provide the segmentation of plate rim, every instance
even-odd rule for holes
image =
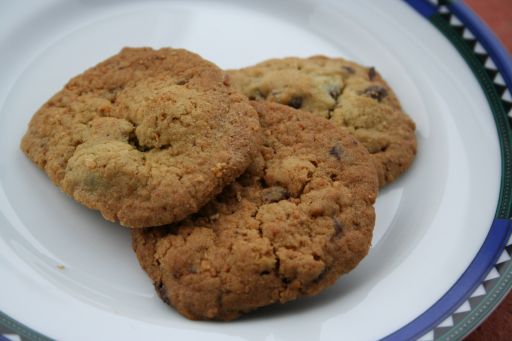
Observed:
[[[512,203],[512,151],[512,61],[502,44],[489,28],[469,7],[459,0],[403,0],[434,26],[444,35],[471,69],[485,95],[494,117],[500,146],[501,160],[501,180],[499,197],[495,216],[484,242],[470,264],[452,287],[437,301],[429,308],[410,322],[382,339],[387,341],[398,340],[446,340],[461,339],[466,336],[487,318],[512,289],[512,239],[511,235],[512,229],[511,213]]]
[[[445,340],[460,339],[467,335],[482,322],[499,304],[512,288],[512,240],[511,235],[512,229],[511,214],[512,208],[512,96],[512,62],[506,51],[494,34],[465,4],[457,0],[402,0],[438,29],[456,49],[471,69],[479,82],[490,106],[495,120],[500,147],[502,164],[499,200],[494,220],[482,246],[470,265],[452,287],[433,305],[409,323],[383,338],[383,340],[419,339],[424,340]],[[29,340],[53,340],[17,321],[0,310],[0,326],[10,330]],[[477,298],[478,302],[473,308],[469,302],[471,298]],[[497,74],[501,77],[501,84],[496,83]],[[469,310],[461,311],[461,307],[467,307],[466,303],[470,306]],[[8,340],[4,335],[0,334],[0,341]],[[504,258],[504,253],[508,256],[507,260],[499,262]]]

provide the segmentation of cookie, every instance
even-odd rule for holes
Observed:
[[[314,113],[348,129],[368,149],[377,168],[380,187],[393,181],[409,168],[416,155],[415,123],[402,111],[399,101],[391,89],[373,67],[367,68],[340,58],[328,58],[321,55],[304,59],[296,58],[272,59],[247,68],[229,71],[231,84],[237,88],[251,99],[276,102]]]
[[[169,224],[197,211],[246,169],[258,149],[257,140],[259,128],[258,115],[245,96],[238,93],[226,84],[225,75],[218,67],[193,53],[178,49],[125,48],[119,53],[71,80],[36,112],[21,143],[21,147],[27,156],[46,172],[54,183],[79,202],[92,209],[99,210],[108,221],[119,221],[122,225],[134,228]]]
[[[257,308],[275,303],[282,303],[307,295],[314,295],[333,284],[339,276],[353,269],[368,252],[372,236],[375,218],[373,205],[378,191],[378,181],[375,169],[365,148],[348,133],[330,122],[307,112],[302,112],[275,103],[255,102],[262,128],[262,149],[246,172],[199,212],[179,223],[163,227],[132,230],[132,244],[140,263],[154,283],[157,292],[163,301],[173,306],[187,318],[230,320]]]

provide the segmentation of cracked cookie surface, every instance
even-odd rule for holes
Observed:
[[[51,180],[65,192],[87,207],[98,210],[107,219],[131,227],[158,226],[182,219],[198,210],[245,170],[258,149],[259,123],[257,113],[246,98],[226,84],[225,74],[213,64],[186,50],[176,49],[125,48],[119,53],[69,81],[65,86],[36,112],[20,145],[26,155],[47,173]]]
[[[368,150],[377,169],[380,187],[393,181],[409,168],[416,155],[415,123],[402,111],[399,101],[392,90],[373,67],[367,68],[340,58],[328,58],[321,55],[308,58],[295,58],[271,59],[250,67],[227,71],[230,75],[230,83],[251,99],[275,102],[314,113],[347,128]]]
[[[375,218],[373,205],[378,191],[378,181],[375,169],[365,148],[343,129],[308,112],[301,112],[275,103],[253,102],[259,114],[262,131],[262,148],[246,172],[201,210],[180,223],[162,227],[132,230],[132,244],[141,265],[152,280],[157,292],[164,302],[173,306],[182,314],[191,319],[206,319],[229,320],[260,307],[274,303],[282,303],[307,295],[314,295],[335,282],[338,277],[354,268],[367,253],[371,242]]]

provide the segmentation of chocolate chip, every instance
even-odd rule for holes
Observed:
[[[288,191],[284,188],[280,186],[275,186],[264,189],[262,192],[262,199],[267,203],[277,202],[281,200],[286,199],[290,196],[289,195]]]
[[[164,285],[160,282],[161,283],[154,283],[155,288],[157,293],[162,300],[164,302],[169,305],[170,305],[170,301],[167,295],[167,293]]]
[[[337,160],[341,160],[341,158],[343,154],[343,150],[338,141],[329,151],[329,154],[335,157],[336,157]]]
[[[178,85],[184,85],[188,83],[188,80],[184,79],[182,80],[180,80],[175,83]]]
[[[377,74],[377,73],[374,67],[370,67],[368,70],[368,74],[369,80],[374,80]]]
[[[237,180],[237,182],[244,187],[247,187],[253,184],[254,180],[255,180],[253,175],[248,172],[244,172]]]
[[[385,98],[388,94],[387,90],[380,86],[374,85],[365,89],[361,94],[368,97],[372,98],[380,102],[383,98]]]
[[[390,143],[386,144],[380,147],[380,152],[386,152],[386,151],[389,147],[390,145],[388,144]]]
[[[301,97],[294,97],[286,104],[296,109],[300,109],[302,106],[303,102],[303,98]]]
[[[278,274],[279,274],[280,270],[280,258],[278,257],[276,257],[276,260],[274,268],[274,272]]]
[[[129,137],[128,142],[131,145],[138,150],[142,152],[146,152],[152,149],[149,147],[144,146],[140,145],[138,138],[134,132],[132,132]]]
[[[324,280],[327,275],[331,270],[331,268],[329,267],[325,267],[321,273],[319,274],[317,278],[315,278],[313,282],[316,283],[318,283]]]
[[[350,74],[354,74],[355,72],[355,71],[352,67],[348,66],[342,66],[342,67],[346,72]]]
[[[333,222],[335,230],[335,236],[337,236],[342,232],[343,228],[342,224],[341,223],[338,219],[334,217],[333,220]]]
[[[329,94],[335,101],[341,93],[341,91],[340,87],[334,85],[329,87]]]

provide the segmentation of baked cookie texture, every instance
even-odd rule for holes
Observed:
[[[365,148],[344,130],[317,116],[278,104],[263,102],[255,102],[262,128],[262,149],[245,173],[196,214],[179,223],[163,227],[132,230],[132,244],[140,263],[154,283],[155,288],[162,300],[173,306],[188,319],[230,320],[257,308],[274,303],[283,303],[305,295],[314,295],[333,284],[339,276],[353,269],[369,251],[375,218],[373,205],[378,191],[378,180],[375,169]]]
[[[158,226],[182,219],[198,210],[245,170],[258,150],[259,117],[247,99],[227,85],[224,73],[213,64],[186,50],[176,49],[125,48],[119,53],[71,80],[36,112],[21,143],[21,147],[27,156],[46,172],[52,181],[65,192],[87,207],[98,210],[109,221],[119,221],[123,226],[136,227]]]
[[[321,55],[308,58],[295,58],[271,59],[250,67],[229,71],[231,84],[251,99],[276,102],[314,113],[348,129],[369,151],[377,169],[380,187],[393,181],[409,168],[416,155],[415,123],[402,111],[399,101],[392,90],[373,67],[367,68],[340,58],[328,58]]]

